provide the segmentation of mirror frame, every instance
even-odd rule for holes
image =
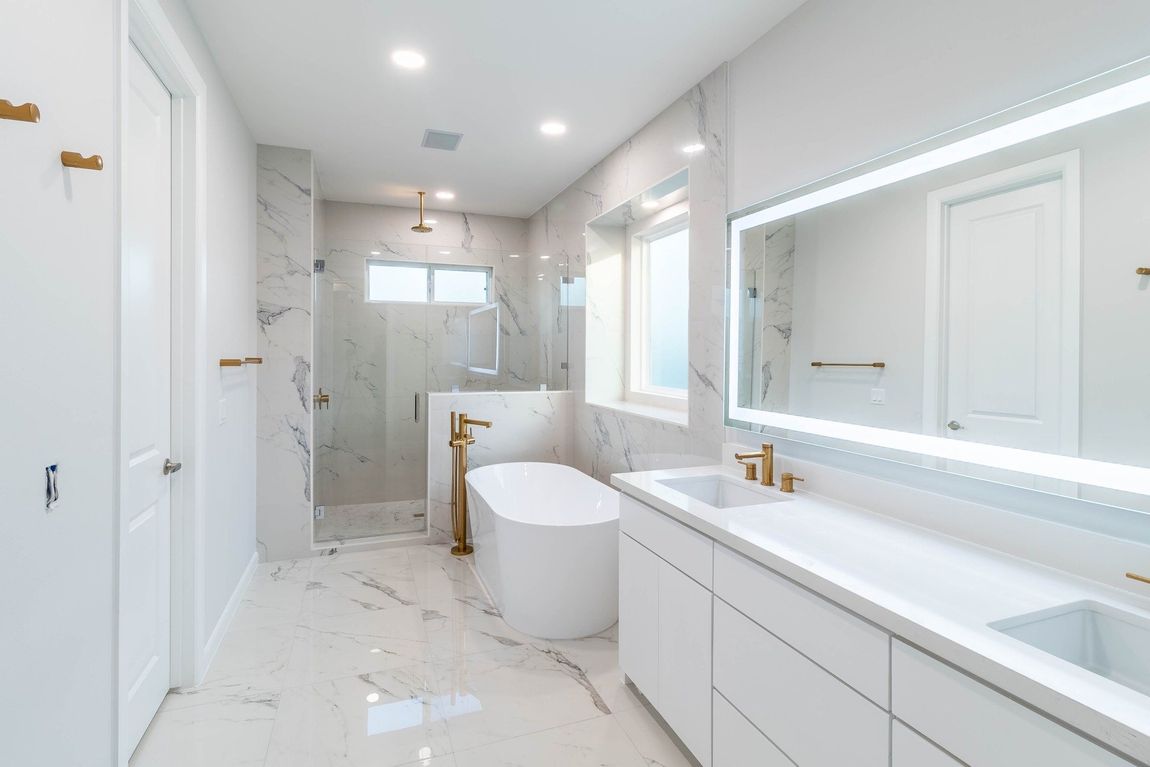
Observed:
[[[731,300],[741,292],[741,235],[746,230],[854,196],[1150,102],[1150,57],[1146,57],[996,114],[875,159],[728,215],[728,248],[726,425],[736,427],[752,424],[786,430],[801,441],[804,435],[838,440],[935,459],[955,461],[1139,494],[1150,495],[1150,468],[957,440],[935,436],[738,406],[738,383],[742,361],[738,356],[740,302]]]

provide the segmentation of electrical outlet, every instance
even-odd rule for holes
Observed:
[[[870,400],[871,404],[880,405],[885,404],[885,389],[877,388],[872,388],[871,391]]]
[[[227,399],[225,397],[218,400],[218,421],[219,425],[224,425],[227,420]]]

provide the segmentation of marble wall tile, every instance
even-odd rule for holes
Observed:
[[[258,347],[265,364],[258,370],[257,451],[257,538],[260,557],[266,561],[305,556],[311,554],[312,458],[311,403],[311,348],[314,176],[310,151],[260,145],[257,150],[258,173],[257,178],[257,314],[260,330]]]
[[[687,428],[593,405],[585,402],[587,338],[579,329],[594,321],[589,308],[569,311],[570,388],[576,392],[575,466],[603,481],[612,473],[653,466],[715,461],[719,456],[723,435],[724,337],[725,333],[727,69],[725,64],[707,77],[540,210],[528,221],[529,249],[570,265],[572,277],[587,277],[586,223],[685,167],[689,168],[691,276],[689,319],[689,419]],[[705,151],[685,156],[681,147],[696,142],[705,144]]]
[[[427,458],[427,496],[429,500],[429,522],[433,541],[451,541],[450,493],[452,457],[449,442],[451,411],[465,412],[476,418],[495,422],[491,429],[475,429],[476,443],[469,448],[469,468],[507,462],[532,461],[573,464],[572,437],[574,393],[566,391],[540,392],[473,392],[434,394],[429,395]]]

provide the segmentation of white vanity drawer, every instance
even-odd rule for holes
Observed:
[[[943,751],[895,719],[892,729],[892,767],[963,767],[960,762],[956,761]]]
[[[698,582],[710,589],[712,581],[712,558],[713,544],[711,539],[638,501],[625,495],[620,495],[620,529],[625,533]]]
[[[889,767],[889,745],[890,717],[886,712],[838,680],[721,600],[714,599],[714,649],[713,672],[715,688],[800,767]]]
[[[873,625],[722,545],[715,547],[714,578],[714,593],[886,710],[889,709],[889,635]]]
[[[720,694],[715,691],[713,699],[713,758],[712,767],[746,767],[751,764],[757,767],[793,767],[793,763]]]
[[[1133,764],[951,667],[895,639],[892,651],[892,701],[895,715],[967,764],[977,767],[1017,767],[1021,765],[1041,765],[1045,767],[1129,767]]]

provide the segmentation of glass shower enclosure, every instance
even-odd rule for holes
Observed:
[[[524,253],[355,241],[330,241],[314,272],[313,359],[313,415],[315,498],[314,542],[325,546],[399,538],[416,538],[427,533],[428,392],[567,389],[567,318],[563,298],[566,267]]]

